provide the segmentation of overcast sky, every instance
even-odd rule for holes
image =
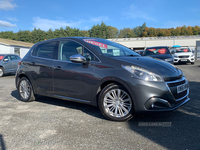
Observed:
[[[32,30],[35,28],[39,28],[46,31],[51,28],[52,30],[57,29],[61,27],[65,28],[67,26],[78,28],[82,30],[86,30],[91,29],[93,25],[99,24],[103,21],[107,25],[115,27],[119,29],[126,28],[132,28],[137,26],[141,26],[145,21],[148,27],[163,28],[168,28],[186,25],[187,26],[200,26],[200,0],[131,0],[0,0],[0,31],[12,31],[17,32],[21,29],[22,30]]]

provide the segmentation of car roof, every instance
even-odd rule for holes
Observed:
[[[36,45],[47,42],[52,41],[58,40],[71,39],[81,40],[86,39],[100,39],[102,38],[88,37],[62,37],[60,38],[56,38],[43,41],[36,43],[34,44]]]
[[[0,56],[13,55],[20,57],[19,55],[13,54],[0,54]]]
[[[169,48],[166,46],[155,46],[151,47],[147,47],[146,49],[151,48]]]
[[[7,54],[0,54],[1,55],[5,55],[3,56],[8,55],[14,55],[19,56],[15,54],[9,54],[11,53]]]

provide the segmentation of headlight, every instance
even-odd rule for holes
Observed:
[[[191,56],[192,57],[194,57],[193,53]]]
[[[168,58],[166,59],[164,60],[166,61],[172,61],[172,58]]]
[[[146,70],[138,67],[132,66],[123,66],[122,64],[122,67],[131,73],[136,77],[143,80],[148,81],[153,81],[162,82],[163,80],[160,76]]]
[[[179,57],[175,55],[172,57],[177,58]]]

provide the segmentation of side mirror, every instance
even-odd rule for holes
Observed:
[[[9,59],[5,59],[2,61],[7,62],[9,61]]]
[[[174,54],[174,51],[171,51],[171,54]]]
[[[70,56],[70,60],[73,62],[80,63],[86,63],[87,61],[85,57],[79,54],[74,55]]]

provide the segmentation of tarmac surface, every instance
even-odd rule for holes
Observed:
[[[100,113],[99,108],[83,104],[57,99],[41,96],[40,95],[36,101],[26,103],[19,100],[19,96],[15,87],[15,76],[9,75],[0,78],[0,149],[5,150],[80,150],[110,149],[119,150],[127,150],[131,149],[138,150],[159,150],[163,149],[186,150],[200,150],[200,61],[196,61],[195,65],[187,64],[175,65],[182,70],[189,82],[190,88],[190,95],[191,101],[178,109],[172,112],[148,114],[137,114],[134,118],[127,122],[114,122],[108,120]]]

